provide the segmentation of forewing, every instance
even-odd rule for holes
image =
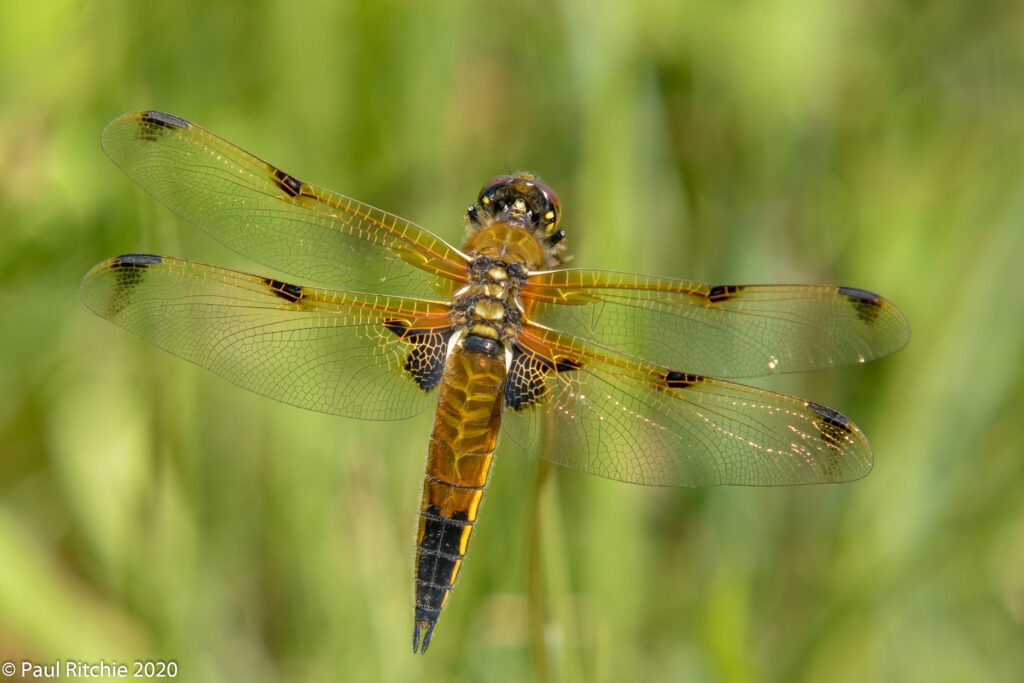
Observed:
[[[521,294],[528,315],[539,323],[619,351],[690,372],[728,378],[754,377],[790,372],[802,372],[860,363],[893,353],[903,347],[909,339],[909,325],[900,311],[889,301],[871,292],[847,287],[804,285],[717,285],[609,271],[571,269],[533,274]]]
[[[448,307],[439,302],[316,289],[179,259],[142,254],[130,254],[103,261],[84,275],[79,294],[88,308],[151,343],[210,370],[244,388],[291,405],[337,415],[370,419],[399,419],[416,415],[433,402],[428,392],[439,378],[449,334]]]
[[[194,124],[173,115],[152,111],[127,113],[111,121],[103,131],[102,146],[112,161],[149,193],[184,219],[196,224],[230,248],[255,261],[329,287],[429,298],[448,295],[465,278],[466,260],[456,249],[426,230],[396,216],[300,180]]]
[[[842,482],[864,477],[872,467],[871,448],[861,431],[843,415],[816,403],[743,385],[671,370],[599,348],[577,339],[528,325],[520,337],[510,369],[503,422],[506,433],[528,451],[557,464],[620,481],[658,486],[705,486],[726,484],[760,486]]]

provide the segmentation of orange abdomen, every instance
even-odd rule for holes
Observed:
[[[414,650],[418,647],[422,633],[422,650],[426,650],[433,629],[453,585],[466,552],[492,461],[500,424],[506,368],[503,347],[495,341],[469,335],[457,344],[446,360],[429,448],[417,544]]]

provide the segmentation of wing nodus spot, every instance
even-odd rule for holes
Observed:
[[[716,285],[711,286],[705,297],[708,300],[716,303],[728,300],[738,293],[743,290],[743,285]]]
[[[279,186],[291,197],[296,197],[302,195],[302,181],[287,173],[278,169],[274,169],[273,174]]]
[[[534,353],[515,343],[511,364],[508,371],[504,391],[505,406],[516,411],[537,403],[546,392],[545,380],[549,374],[575,371],[584,367],[580,361],[569,357],[557,357],[553,362]]]
[[[278,280],[268,279],[264,279],[264,283],[270,287],[274,294],[290,302],[295,303],[302,299],[304,295],[302,286],[283,282]]]
[[[574,359],[566,357],[556,359],[554,367],[555,371],[559,373],[582,369],[582,363]]]
[[[704,377],[700,375],[675,371],[670,371],[661,378],[669,388],[678,389],[683,389],[703,381]]]
[[[453,331],[451,328],[426,329],[412,329],[407,321],[395,319],[384,320],[383,326],[389,331],[413,346],[406,358],[404,368],[412,377],[419,387],[425,391],[430,391],[436,387],[442,378],[448,343]]]
[[[857,288],[845,287],[838,287],[838,293],[846,297],[854,307],[859,318],[866,323],[872,323],[877,319],[883,303],[883,299],[878,295],[869,291]]]

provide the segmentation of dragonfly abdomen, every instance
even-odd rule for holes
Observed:
[[[454,584],[466,552],[493,458],[501,416],[503,388],[506,372],[504,347],[496,341],[475,335],[468,335],[458,342],[446,360],[429,448],[417,544],[416,600],[413,651],[426,651],[434,626]]]

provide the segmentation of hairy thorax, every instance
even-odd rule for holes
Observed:
[[[522,329],[522,308],[517,295],[526,282],[527,273],[542,266],[546,255],[543,248],[529,230],[513,225],[496,223],[475,231],[466,241],[466,251],[471,258],[468,284],[453,296],[452,315],[453,326],[467,334],[492,339],[504,344],[512,341]]]

